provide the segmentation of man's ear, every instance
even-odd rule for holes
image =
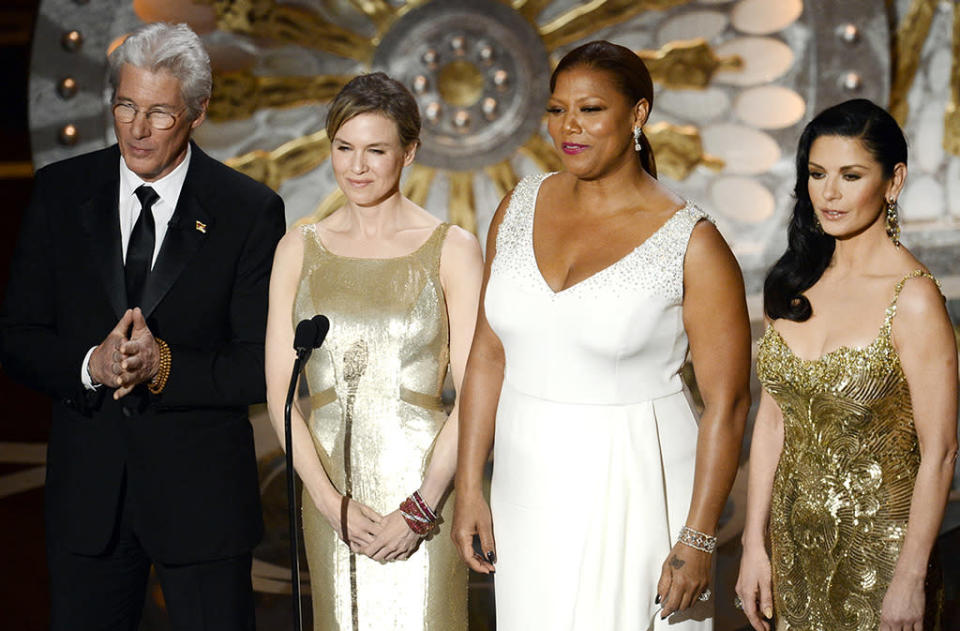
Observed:
[[[191,129],[195,129],[204,122],[206,116],[207,108],[209,104],[209,98],[203,101],[201,106],[201,110],[195,118],[191,123]]]

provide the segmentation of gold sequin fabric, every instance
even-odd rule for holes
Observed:
[[[908,279],[931,275],[917,269],[897,284],[878,336],[864,348],[842,347],[812,361],[797,358],[774,327],[768,327],[759,345],[756,371],[763,386],[781,408],[784,422],[783,448],[773,484],[769,528],[777,631],[875,631],[879,627],[881,607],[903,543],[920,456],[910,393],[890,332],[900,291]],[[927,613],[924,630],[938,629],[940,604],[939,569],[933,566],[928,573]]]
[[[305,369],[311,404],[308,426],[323,467],[336,488],[384,515],[396,510],[401,502],[421,484],[435,440],[447,417],[440,396],[449,361],[449,334],[446,306],[439,276],[440,253],[449,224],[441,224],[418,250],[406,256],[383,259],[354,258],[336,255],[325,248],[312,225],[301,228],[305,254],[293,315],[295,322],[321,312],[330,319],[331,329],[322,347],[313,353]],[[465,631],[467,627],[467,573],[443,525],[451,523],[452,500],[448,499],[443,507],[441,528],[423,542],[409,559],[382,564],[350,551],[304,492],[303,499],[304,536],[309,566],[315,631],[362,631],[407,630]]]

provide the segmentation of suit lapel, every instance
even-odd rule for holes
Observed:
[[[103,282],[110,303],[119,321],[127,307],[118,205],[119,187],[118,170],[115,178],[110,178],[92,198],[81,205],[78,210],[80,219],[89,239],[91,254]],[[114,163],[115,171],[119,167]]]
[[[192,149],[192,157],[176,209],[171,219],[159,253],[144,290],[141,308],[146,318],[151,314],[179,277],[192,257],[201,246],[214,226],[214,218],[204,209],[195,193],[204,165],[204,160],[210,160],[193,144]]]

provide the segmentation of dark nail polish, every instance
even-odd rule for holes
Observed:
[[[486,557],[488,561],[492,564],[496,564],[496,554],[492,550],[487,552]]]
[[[661,601],[661,596],[658,594],[657,593],[655,600],[655,604],[657,604],[659,605]]]

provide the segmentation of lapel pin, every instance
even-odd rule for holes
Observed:
[[[205,234],[207,230],[207,225],[201,221],[197,220],[195,223],[195,229],[200,232]]]

